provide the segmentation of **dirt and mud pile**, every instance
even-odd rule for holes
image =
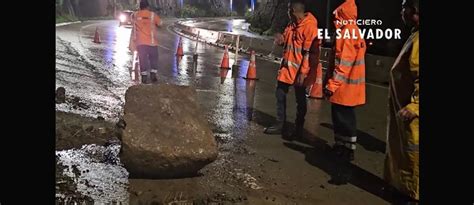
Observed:
[[[104,145],[112,141],[116,141],[120,140],[121,131],[117,128],[115,124],[107,121],[100,117],[97,119],[86,117],[76,114],[57,111],[56,114],[56,150],[62,150],[74,148],[79,148],[83,145],[89,144]]]

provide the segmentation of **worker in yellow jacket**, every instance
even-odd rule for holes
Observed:
[[[402,7],[402,17],[405,23],[413,28],[412,33],[403,47],[390,72],[389,97],[389,114],[387,144],[384,175],[385,180],[392,186],[399,191],[409,197],[414,201],[419,201],[419,106],[419,7],[418,0],[404,0]]]

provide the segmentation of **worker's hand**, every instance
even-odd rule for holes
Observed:
[[[299,86],[302,86],[306,77],[307,76],[303,74],[299,74],[297,78],[296,84]]]
[[[278,45],[282,45],[284,42],[284,38],[282,34],[280,33],[276,33],[274,37],[274,43]]]
[[[416,117],[417,117],[415,113],[411,112],[410,110],[405,107],[406,108],[402,108],[398,113],[398,114],[402,119],[406,121],[410,121]]]
[[[334,93],[326,88],[324,88],[323,91],[324,97],[327,99],[329,99],[333,94]]]

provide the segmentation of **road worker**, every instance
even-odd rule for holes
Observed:
[[[160,17],[155,13],[149,9],[149,5],[147,0],[141,0],[139,4],[139,10],[132,15],[133,27],[131,39],[132,49],[133,51],[135,47],[138,53],[142,83],[146,84],[150,82],[148,76],[150,76],[151,81],[155,82],[157,81],[158,57],[158,41],[157,28],[160,24]]]
[[[356,149],[357,135],[355,108],[366,103],[365,79],[365,63],[364,59],[366,51],[366,45],[364,40],[360,38],[360,33],[356,32],[356,38],[337,38],[335,41],[335,59],[334,66],[327,71],[329,75],[327,84],[324,89],[324,95],[328,98],[331,103],[331,109],[334,135],[335,139],[335,143],[333,147],[333,151],[344,160],[351,161],[354,159],[354,150]],[[346,30],[354,30],[359,31],[358,27],[355,23],[351,24],[340,24],[344,20],[353,20],[354,23],[357,18],[357,7],[354,0],[347,0],[333,11],[335,19],[335,27],[343,32]]]
[[[409,201],[419,201],[419,0],[404,0],[402,4],[402,18],[405,23],[412,28],[412,33],[404,45],[390,72],[389,91],[389,113],[387,145],[384,174],[384,178],[389,184],[400,192],[411,198]]]
[[[290,22],[285,29],[283,35],[277,34],[275,39],[275,43],[284,46],[283,58],[280,68],[278,72],[276,93],[277,105],[277,116],[275,124],[265,129],[264,133],[269,134],[281,134],[285,127],[286,115],[286,97],[290,86],[294,86],[297,105],[297,114],[295,123],[296,127],[295,132],[290,136],[297,136],[302,134],[304,122],[304,118],[307,110],[306,93],[304,82],[310,70],[309,60],[310,50],[314,40],[317,36],[317,19],[309,12],[305,12],[305,4],[301,1],[294,1],[288,4],[288,13]]]

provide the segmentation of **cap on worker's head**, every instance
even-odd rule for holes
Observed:
[[[402,5],[404,7],[410,7],[415,9],[417,14],[419,11],[419,0],[403,0]]]
[[[149,7],[149,4],[147,0],[140,0],[139,7],[140,9],[144,9]]]

